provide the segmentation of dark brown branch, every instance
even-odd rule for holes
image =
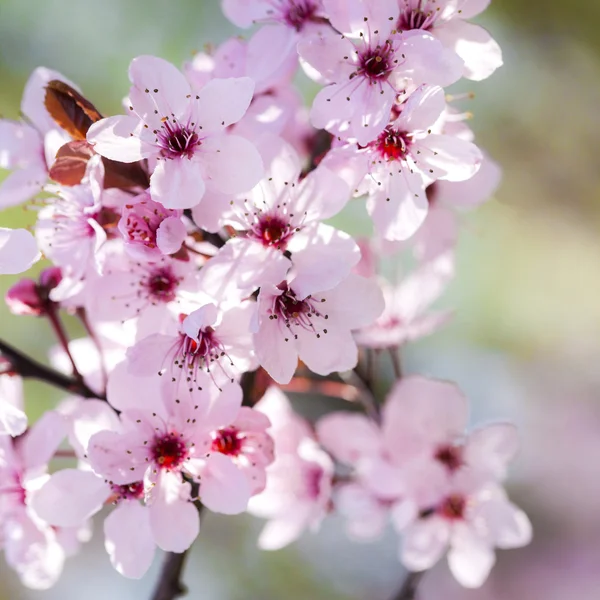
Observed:
[[[420,572],[409,572],[406,577],[401,587],[395,595],[389,600],[415,600],[417,597],[417,589],[420,582],[426,571]]]
[[[187,589],[181,581],[185,560],[187,555],[187,551],[180,553],[166,552],[157,585],[150,600],[173,600],[187,594]]]
[[[104,395],[94,391],[87,386],[83,381],[65,375],[32,359],[2,340],[0,340],[0,355],[6,359],[10,365],[8,370],[16,373],[25,378],[34,378],[55,386],[64,390],[72,394],[87,398],[94,398],[106,400]]]

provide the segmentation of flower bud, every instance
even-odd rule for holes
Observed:
[[[25,278],[20,280],[7,291],[5,298],[6,303],[10,311],[14,314],[19,315],[40,316],[46,313],[52,302],[49,298],[50,291],[56,287],[62,279],[61,269],[57,267],[50,267],[43,270],[40,274],[38,283],[31,279]]]

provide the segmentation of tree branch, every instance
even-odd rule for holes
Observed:
[[[187,594],[187,589],[181,581],[185,560],[187,555],[187,551],[180,553],[166,552],[157,585],[152,596],[151,600],[173,600]]]
[[[395,595],[389,600],[415,600],[417,597],[417,589],[420,582],[426,571],[422,571],[420,572],[409,572],[406,577],[401,587]]]
[[[107,400],[104,395],[94,391],[87,386],[83,381],[65,375],[32,359],[2,340],[0,340],[0,355],[6,359],[10,365],[10,370],[25,378],[34,378],[55,386],[73,394],[86,398],[94,398],[102,400]]]

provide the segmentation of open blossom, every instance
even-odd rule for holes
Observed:
[[[316,97],[312,106],[311,119],[315,127],[323,128],[344,139],[353,139],[363,146],[376,139],[389,123],[397,97],[405,93],[408,80],[414,85],[428,84],[445,86],[459,80],[462,69],[462,61],[429,34],[422,32],[398,33],[393,26],[399,10],[390,1],[362,3],[358,0],[331,0],[327,3],[329,18],[334,27],[342,32],[343,36],[330,29],[320,29],[317,34],[301,42],[298,47],[303,66],[309,75],[321,83],[327,84]]]
[[[24,229],[11,229],[0,227],[0,274],[17,274],[28,270],[41,256],[37,246],[36,241],[30,232]]]
[[[0,543],[9,566],[16,571],[25,586],[35,589],[45,589],[53,585],[61,573],[67,549],[63,546],[61,531],[53,528],[41,519],[33,509],[31,503],[37,491],[47,479],[46,467],[65,434],[64,419],[55,412],[48,412],[23,436],[15,440],[5,436],[0,438]]]
[[[407,511],[402,506],[393,518],[396,527],[403,535],[400,551],[400,560],[408,568],[417,572],[432,567],[448,548],[448,563],[452,573],[459,583],[468,588],[481,587],[495,562],[495,547],[506,549],[522,547],[531,542],[532,532],[531,524],[525,513],[509,501],[502,487],[492,482],[483,483],[468,472],[461,472],[456,476],[437,502],[421,511],[407,522]]]
[[[333,464],[330,458],[316,443],[308,425],[302,418],[295,414],[285,395],[277,387],[270,387],[255,408],[267,415],[272,424],[269,430],[277,449],[276,459],[267,469],[267,483],[265,491],[251,499],[248,511],[255,515],[269,520],[260,534],[258,545],[266,550],[277,550],[294,541],[308,528],[316,531],[329,508],[332,486]]]
[[[193,394],[197,384],[198,374],[205,372],[210,374],[212,380],[217,386],[228,381],[232,381],[241,373],[250,369],[254,362],[250,325],[253,307],[249,301],[240,305],[220,311],[213,303],[208,303],[195,310],[188,315],[183,315],[178,330],[171,333],[155,333],[141,340],[127,352],[127,362],[130,373],[146,377],[164,373],[175,382],[185,378],[189,383],[189,391]]]
[[[246,192],[257,183],[262,174],[262,161],[254,145],[243,137],[226,134],[226,128],[244,115],[250,103],[254,88],[252,80],[246,77],[212,80],[196,94],[192,94],[190,86],[182,73],[167,61],[153,56],[140,56],[132,61],[129,72],[133,86],[130,91],[131,115],[109,117],[94,124],[88,132],[88,140],[99,154],[113,160],[129,163],[146,158],[154,159],[156,164],[150,180],[150,192],[152,199],[167,208],[190,208],[200,203],[207,187],[228,194]]]
[[[385,301],[385,309],[378,319],[370,326],[355,332],[355,339],[359,345],[378,349],[398,347],[407,342],[415,340],[430,334],[445,324],[451,316],[451,312],[447,311],[430,312],[429,308],[441,295],[454,275],[454,257],[448,253],[419,266],[394,286],[384,280],[381,285]]]
[[[256,313],[252,327],[256,355],[260,363],[274,380],[280,383],[289,383],[296,369],[299,358],[314,372],[322,375],[354,368],[358,359],[358,350],[350,332],[372,323],[383,310],[383,297],[376,282],[351,274],[334,288],[323,290],[319,280],[312,288],[310,277],[306,278],[303,294],[297,293],[294,284],[294,272],[278,285],[262,285],[257,301]],[[296,274],[299,278],[305,274],[300,267]]]
[[[122,252],[122,247],[109,241],[110,249],[106,249],[102,261],[102,275],[94,278],[87,283],[87,306],[96,321],[108,321],[123,320],[152,313],[153,332],[160,331],[161,324],[172,320],[172,313],[176,305],[181,303],[185,297],[192,298],[197,291],[197,267],[192,261],[175,259],[168,256],[161,257],[151,262],[133,260],[129,255]],[[142,335],[142,331],[138,326],[138,333]]]
[[[489,4],[489,0],[398,0],[400,15],[396,26],[399,31],[419,30],[428,32],[442,42],[447,48],[451,48],[464,62],[464,76],[473,80],[481,80],[488,77],[503,64],[501,50],[499,46],[486,30],[480,26],[470,23],[466,20],[480,14]]]
[[[44,105],[45,88],[50,80],[59,80],[67,83],[76,89],[77,87],[58,72],[40,66],[33,71],[26,84],[21,104],[21,112],[27,121],[14,121],[0,118],[0,167],[14,171],[0,184],[0,209],[22,203],[41,191],[48,178],[48,170],[54,162],[57,150],[71,138],[57,126],[48,113]]]
[[[350,169],[354,174],[360,193],[368,193],[367,209],[378,232],[384,239],[394,241],[407,239],[414,235],[426,218],[428,210],[426,187],[437,180],[456,182],[468,180],[476,174],[482,160],[482,154],[474,144],[459,137],[436,132],[447,107],[442,88],[433,86],[421,86],[414,91],[400,107],[399,116],[387,126],[377,139],[358,151],[350,148],[342,149],[342,156],[349,152],[354,155]]]
[[[433,567],[450,544],[449,562],[452,572],[461,584],[474,588],[482,584],[493,564],[495,547],[518,547],[530,543],[531,526],[525,514],[511,503],[498,482],[506,477],[507,466],[517,451],[516,429],[510,424],[498,423],[478,428],[466,435],[467,401],[454,384],[412,376],[397,382],[383,407],[381,430],[363,415],[334,413],[323,417],[316,426],[319,440],[340,462],[353,466],[357,482],[344,489],[340,505],[351,520],[350,532],[363,536],[380,533],[387,514],[391,512],[394,525],[403,535],[401,561],[411,570],[421,570]],[[358,519],[364,519],[365,507],[373,508],[373,512],[362,525]]]

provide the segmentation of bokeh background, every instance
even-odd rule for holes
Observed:
[[[477,94],[467,107],[476,116],[471,123],[481,144],[502,164],[506,176],[497,198],[466,218],[458,253],[458,275],[442,304],[456,308],[455,321],[443,332],[404,350],[405,370],[456,380],[472,400],[474,423],[503,417],[518,422],[524,445],[510,478],[511,495],[532,517],[536,539],[527,549],[499,553],[499,564],[482,590],[466,591],[452,581],[443,562],[426,576],[421,589],[422,600],[571,600],[597,600],[600,596],[600,185],[600,3],[593,0],[497,0],[479,21],[491,29],[505,51],[505,66],[486,82],[460,86]],[[158,54],[178,64],[208,43],[217,43],[234,31],[221,15],[218,0],[105,0],[101,2],[0,0],[0,114],[16,118],[24,82],[37,65],[55,68],[80,84],[86,95],[106,114],[120,112],[120,98],[128,91],[127,66],[132,57],[143,53]],[[331,517],[317,536],[305,535],[300,542],[278,553],[260,553],[254,545],[261,523],[248,516],[224,517],[208,514],[184,575],[192,597],[205,600],[346,599],[378,600],[389,597],[405,576],[396,558],[396,538],[390,531],[380,542],[361,546],[346,541],[339,521]],[[125,580],[113,571],[103,550],[100,521],[96,522],[97,536],[67,565],[61,581],[52,590],[34,593],[24,589],[0,560],[0,599],[127,599],[148,597],[158,572],[160,556],[143,582]],[[30,318],[12,317],[0,306],[0,335],[43,361],[53,340],[45,324]],[[33,420],[62,395],[40,384],[27,383],[27,405]],[[23,226],[34,222],[34,212],[19,208],[0,214],[0,225]],[[2,294],[14,279],[4,276],[0,282]]]

